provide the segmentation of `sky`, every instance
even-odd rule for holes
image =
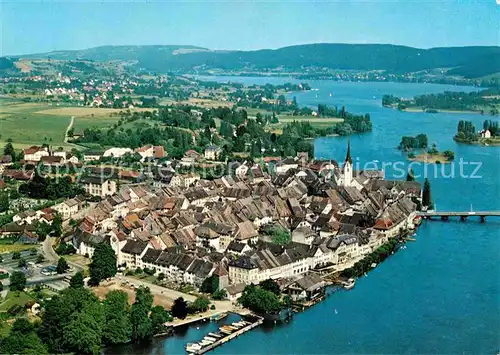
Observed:
[[[245,50],[280,47],[308,43],[385,43],[406,45],[421,48],[474,45],[500,45],[500,0],[429,0],[366,0],[362,1],[336,0],[314,1],[310,0],[238,1],[181,1],[128,0],[123,1],[95,0],[78,1],[32,0],[0,0],[0,55],[16,55],[61,50],[82,49],[104,45],[138,45],[159,44],[194,45],[212,49]]]

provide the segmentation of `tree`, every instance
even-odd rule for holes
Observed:
[[[53,233],[53,235],[57,238],[59,238],[62,234],[62,219],[60,215],[60,214],[57,213],[54,218],[51,225]]]
[[[18,262],[18,267],[21,268],[25,268],[27,265],[27,263],[25,259],[24,258],[20,258]]]
[[[444,155],[448,161],[451,161],[455,159],[455,154],[454,152],[450,150],[447,150],[443,152]]]
[[[103,341],[108,344],[114,344],[125,343],[130,339],[131,331],[130,308],[128,302],[128,295],[124,291],[116,290],[111,290],[106,296],[106,298],[103,304],[104,305],[105,323],[103,331]]]
[[[282,305],[278,296],[272,292],[263,289],[252,284],[247,286],[246,286],[241,297],[240,297],[239,301],[244,307],[248,308],[253,311],[260,314],[276,314],[282,309]]]
[[[104,279],[112,277],[116,274],[117,270],[117,259],[114,251],[109,244],[100,243],[95,249],[89,269],[90,278],[89,285],[97,285]]]
[[[291,242],[291,237],[290,232],[281,227],[277,226],[277,227],[272,228],[270,232],[272,242],[275,244],[281,245],[285,245]]]
[[[218,288],[219,284],[219,280],[218,276],[214,275],[208,276],[210,277],[205,278],[200,288],[200,291],[204,293],[211,293],[215,292]]]
[[[424,182],[424,185],[422,199],[422,205],[426,207],[431,208],[432,207],[431,188],[428,178],[426,178]]]
[[[165,310],[162,306],[154,306],[156,307],[152,307],[151,311],[150,316],[151,321],[153,330],[153,334],[157,334],[161,333],[165,331],[165,327],[163,323],[171,321],[173,319],[169,312]]]
[[[102,328],[104,320],[104,316],[102,306],[97,297],[89,290],[85,288],[67,288],[49,300],[45,305],[45,309],[41,316],[42,318],[39,334],[42,340],[48,346],[50,353],[81,353],[85,354],[98,352],[102,341]]]
[[[26,286],[26,277],[24,273],[19,271],[16,271],[11,274],[10,279],[10,285],[9,287],[11,291],[23,291]]]
[[[277,295],[280,295],[280,288],[278,284],[272,279],[267,279],[259,283],[259,286],[263,289],[272,292]]]
[[[61,274],[66,273],[66,272],[69,268],[69,266],[65,258],[61,257],[62,258],[59,258],[56,270],[58,274]]]
[[[226,298],[227,297],[227,293],[226,289],[221,289],[212,293],[212,298],[215,300],[222,300]]]
[[[82,272],[80,271],[78,271],[70,280],[70,287],[73,288],[80,288],[84,287],[84,276]]]
[[[152,338],[153,334],[153,329],[152,322],[148,315],[151,309],[153,302],[153,297],[149,289],[141,286],[136,291],[136,300],[131,308],[131,315],[132,337],[133,340],[139,342],[148,341]]]
[[[0,192],[0,213],[8,211],[9,209],[10,204],[9,203],[9,196],[7,192]]]
[[[79,354],[99,354],[100,352],[102,340],[102,331],[104,320],[104,314],[102,305],[97,301],[84,304],[82,310],[72,315],[68,324],[63,330],[64,338],[64,343],[67,349],[71,352]]]
[[[415,181],[415,174],[413,170],[414,169],[410,169],[408,172],[407,176],[406,181]]]
[[[13,324],[10,332],[8,336],[0,341],[0,353],[5,354],[24,354],[41,355],[48,354],[47,348],[42,344],[40,339],[36,333],[33,325],[27,318],[17,318]]]
[[[185,319],[188,313],[188,311],[187,302],[181,297],[175,300],[173,305],[171,309],[171,315],[176,318],[183,319]]]
[[[194,302],[189,305],[189,312],[194,313],[204,312],[209,309],[208,308],[210,304],[209,298],[202,296],[196,298]]]
[[[43,254],[39,254],[38,253],[37,258],[35,262],[36,263],[38,264],[43,262],[45,259]]]
[[[12,259],[14,260],[22,258],[21,257],[21,253],[19,252],[14,252],[12,255]]]

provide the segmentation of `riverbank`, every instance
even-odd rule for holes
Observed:
[[[433,109],[418,107],[412,107],[403,109],[399,110],[402,112],[417,113],[443,113],[462,114],[481,114],[481,110],[453,110]]]
[[[408,160],[412,161],[421,162],[429,164],[445,164],[450,163],[454,160],[448,160],[444,153],[440,152],[436,154],[424,153],[416,155],[413,157],[408,157]]]
[[[454,140],[458,143],[470,145],[481,146],[500,146],[500,137],[493,137],[491,138],[480,138],[476,141],[464,141],[454,138]]]

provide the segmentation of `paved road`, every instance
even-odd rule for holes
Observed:
[[[59,257],[53,248],[53,244],[55,243],[56,239],[56,238],[47,236],[45,240],[42,245],[44,255],[47,260],[51,261],[55,264],[57,264]],[[83,270],[84,267],[81,265],[73,262],[67,259],[66,260],[68,264],[69,265],[75,269],[75,272],[81,270]]]

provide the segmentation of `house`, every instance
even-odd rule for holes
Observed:
[[[106,157],[119,158],[128,153],[133,154],[134,152],[132,149],[128,148],[119,148],[115,147],[107,150],[103,153],[103,157]]]
[[[12,165],[12,156],[10,155],[2,155],[4,156],[0,156],[0,174],[2,174],[5,169],[9,166]]]
[[[219,147],[215,145],[210,145],[205,148],[204,155],[205,159],[210,160],[217,160],[222,152],[222,149]]]
[[[195,164],[196,162],[201,160],[202,158],[201,154],[193,150],[187,150],[180,162],[182,166],[191,166]]]
[[[246,286],[246,284],[242,283],[237,283],[226,287],[227,296],[228,298],[231,302],[235,302],[241,297]]]
[[[34,244],[38,243],[38,237],[35,233],[25,230],[19,235],[19,236],[16,242],[16,243],[25,244]]]
[[[241,255],[248,252],[252,251],[252,249],[248,244],[239,242],[235,240],[232,240],[227,247],[226,252],[238,255]]]
[[[28,211],[21,212],[13,216],[12,220],[16,223],[21,224],[31,224],[35,221],[39,219],[39,217],[35,211],[33,210],[26,210]]]
[[[50,155],[47,147],[32,146],[24,150],[24,160],[27,161],[36,162],[40,161],[43,156],[48,156]]]
[[[23,170],[7,169],[3,171],[2,176],[3,178],[17,180],[24,181],[28,181],[32,179],[34,175],[34,170]]]
[[[112,180],[101,177],[90,176],[81,178],[79,182],[83,185],[85,192],[93,196],[98,196],[103,197],[115,194],[117,190],[116,182]]]
[[[289,158],[282,160],[276,164],[275,169],[276,173],[280,174],[286,172],[290,169],[297,169],[298,167],[298,161],[292,158]]]
[[[83,160],[86,162],[92,161],[96,161],[100,160],[104,153],[103,151],[86,151],[83,156]]]
[[[69,199],[63,202],[52,207],[55,210],[60,214],[63,220],[69,219],[70,218],[79,212],[80,209],[84,202],[77,197],[75,198]]]
[[[484,130],[480,131],[481,138],[491,138],[491,133],[489,129]]]
[[[196,181],[200,180],[200,175],[196,173],[192,173],[188,174],[184,174],[184,175],[177,174],[172,177],[170,181],[170,185],[173,186],[178,186],[182,188],[187,188],[195,184]]]
[[[135,152],[139,154],[141,157],[141,162],[143,162],[147,159],[160,159],[165,157],[166,155],[164,148],[160,146],[147,145],[136,149]]]
[[[323,296],[324,295],[325,283],[320,276],[314,273],[310,273],[298,279],[291,284],[287,288],[288,293],[294,301],[298,301],[305,300],[310,301]]]
[[[46,166],[56,166],[61,165],[65,162],[64,161],[63,157],[59,156],[42,156],[40,160],[41,163]]]
[[[134,269],[140,266],[142,258],[146,252],[149,248],[148,242],[137,240],[129,239],[126,243],[121,250],[121,258],[117,261],[118,265],[126,264],[127,268],[131,268]]]

